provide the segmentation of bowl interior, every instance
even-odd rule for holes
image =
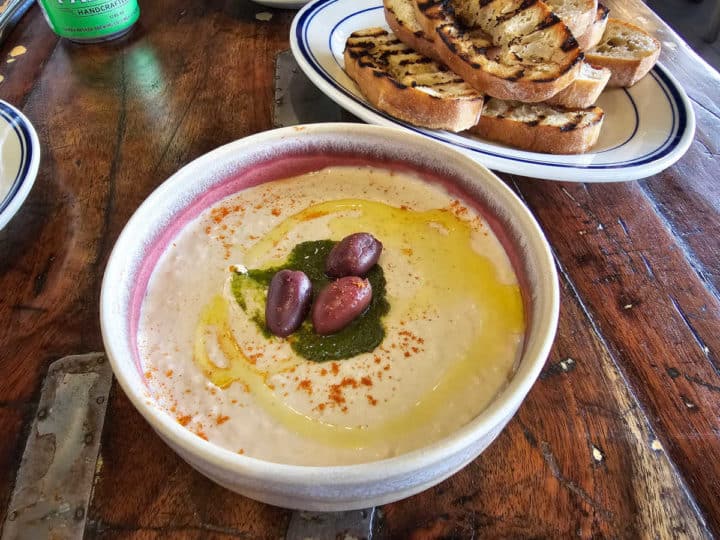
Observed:
[[[151,274],[164,250],[179,232],[205,209],[229,195],[266,182],[298,175],[333,165],[372,165],[415,174],[428,182],[442,185],[453,195],[476,207],[490,225],[509,255],[520,283],[526,314],[526,335],[522,358],[510,383],[476,419],[449,438],[414,452],[413,467],[458,449],[480,435],[491,431],[516,410],[538,375],[551,345],[557,321],[558,303],[557,277],[549,247],[531,214],[505,184],[483,167],[456,152],[437,143],[390,128],[342,124],[320,124],[265,132],[224,146],[187,165],[162,185],[147,199],[130,220],[115,246],[106,270],[101,297],[101,322],[106,348],[118,380],[134,404],[151,424],[168,441],[181,447],[185,453],[198,454],[218,465],[246,468],[252,462],[259,473],[313,468],[270,463],[238,455],[202,440],[178,425],[174,420],[149,401],[136,341],[141,308]],[[368,468],[353,465],[337,467],[347,472],[356,467],[367,478]],[[403,467],[403,456],[382,461]],[[319,477],[326,483],[332,476]]]

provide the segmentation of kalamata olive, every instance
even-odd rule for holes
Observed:
[[[326,260],[326,274],[331,277],[358,276],[365,275],[378,261],[383,247],[381,242],[368,233],[361,232],[352,234],[343,239],[333,247]]]
[[[336,333],[344,328],[365,311],[370,303],[372,296],[372,287],[368,280],[355,276],[347,276],[339,279],[331,283],[321,290],[315,301],[312,310],[312,320],[315,330],[318,334],[325,335]]]
[[[299,328],[308,312],[312,298],[312,283],[305,273],[301,271],[294,271],[285,269],[278,272],[274,275],[270,283],[267,297],[265,315],[266,325],[270,332],[281,337],[286,337]]]

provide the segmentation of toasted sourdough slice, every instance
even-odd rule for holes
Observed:
[[[443,62],[435,49],[433,41],[427,36],[417,20],[414,5],[414,0],[383,0],[385,18],[395,35],[408,46],[416,51],[437,61]],[[597,0],[547,0],[547,4],[566,24],[574,36],[585,35],[589,36],[594,31],[597,35],[593,42],[593,46],[599,41],[603,33],[609,10],[602,5],[598,6]],[[600,16],[603,9],[604,17]],[[602,24],[597,24],[600,19]]]
[[[609,68],[612,74],[608,85],[614,87],[628,87],[633,85],[647,74],[657,61],[661,48],[660,42],[642,29],[632,24],[613,18],[609,18],[605,31],[599,44],[587,53],[588,61],[594,65]]]
[[[383,0],[385,19],[396,36],[405,44],[412,49],[438,62],[443,62],[436,50],[433,41],[426,34],[418,22],[415,13],[414,4],[414,0]]]
[[[586,152],[597,142],[605,113],[598,106],[584,109],[567,109],[555,107],[545,104],[530,104],[491,98],[487,100],[479,123],[470,132],[484,138],[529,151],[557,154],[573,154]]]
[[[591,26],[595,20],[598,7],[598,0],[544,0],[555,14],[559,16],[575,37],[584,34]]]
[[[566,87],[577,77],[583,55],[567,26],[541,0],[484,0],[480,2],[472,0],[414,0],[418,21],[425,32],[433,41],[441,59],[474,88],[493,97],[531,102],[544,101]]]
[[[458,76],[432,60],[410,49],[392,34],[381,28],[377,27],[354,32],[347,40],[344,53],[345,69],[369,101],[379,109],[417,126],[454,131],[462,131],[476,124],[482,111],[483,97]]]
[[[596,46],[601,40],[605,30],[609,16],[609,8],[599,3],[594,21],[590,27],[582,35],[576,35],[576,39],[582,51],[586,51]]]
[[[427,36],[418,22],[413,5],[414,0],[384,0],[384,7],[386,20],[398,38],[411,48],[423,54],[441,62],[431,40]],[[571,108],[583,108],[593,105],[604,88],[610,75],[610,71],[583,64],[579,75],[570,85],[545,102]]]
[[[593,66],[583,61],[579,76],[567,87],[554,96],[544,102],[551,105],[556,105],[571,108],[586,108],[594,105],[602,92],[605,88],[611,76],[611,71],[605,68]]]

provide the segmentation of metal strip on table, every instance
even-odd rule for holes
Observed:
[[[291,518],[285,540],[322,540],[326,539],[355,540],[372,540],[374,527],[378,510],[374,508],[343,512],[294,512]]]
[[[357,119],[345,111],[316,87],[300,69],[290,50],[279,53],[276,58],[274,106],[273,111],[273,127],[283,127],[309,123],[351,121]]]
[[[111,367],[101,352],[83,355],[66,357],[52,363],[43,385],[38,409],[29,434],[2,533],[2,540],[53,538],[58,539],[79,539],[83,536],[112,376]]]

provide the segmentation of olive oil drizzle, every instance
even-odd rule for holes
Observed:
[[[316,204],[284,220],[247,251],[244,262],[248,267],[271,266],[279,261],[263,260],[295,226],[305,221],[330,216],[327,222],[333,237],[340,238],[359,230],[369,232],[381,240],[386,250],[395,250],[406,254],[412,268],[416,268],[423,284],[410,299],[389,298],[392,310],[401,313],[405,319],[422,318],[429,310],[446,316],[465,317],[462,306],[468,306],[482,322],[466,349],[459,351],[457,357],[439,359],[436,382],[430,391],[404,410],[387,409],[395,414],[379,425],[359,426],[332,424],[291,408],[268,384],[266,379],[304,360],[286,360],[271,371],[261,371],[250,362],[233,336],[229,318],[227,301],[218,295],[203,311],[196,333],[194,359],[208,379],[222,389],[237,381],[245,385],[258,403],[269,415],[295,433],[331,446],[355,448],[366,447],[382,442],[395,441],[431,422],[441,407],[466,407],[474,404],[456,404],[454,399],[472,378],[491,366],[495,357],[503,353],[508,337],[522,334],[524,317],[519,287],[501,282],[491,261],[472,248],[473,226],[447,209],[417,211],[359,199],[344,199]],[[220,368],[208,355],[208,336],[214,336],[228,366]],[[484,405],[477,404],[471,414],[476,415]]]
[[[357,448],[369,447],[384,441],[389,441],[430,421],[439,407],[443,406],[459,386],[466,382],[474,370],[466,361],[458,363],[449,370],[433,390],[406,411],[377,426],[350,426],[333,424],[305,414],[288,405],[266,383],[270,376],[291,369],[292,361],[273,371],[262,371],[252,366],[233,337],[228,318],[228,305],[224,298],[218,296],[204,309],[196,335],[195,346],[195,361],[209,379],[220,388],[225,388],[237,380],[243,383],[261,407],[278,422],[300,435],[334,447]],[[208,330],[214,330],[214,335],[221,350],[230,363],[228,368],[218,367],[210,357],[207,351]]]

